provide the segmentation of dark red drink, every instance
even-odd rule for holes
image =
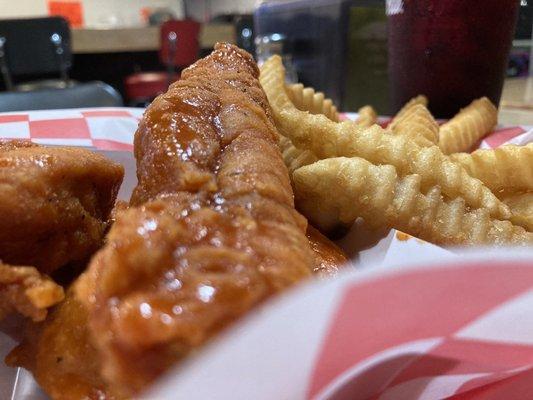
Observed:
[[[519,8],[519,0],[388,0],[389,26],[389,69],[393,110],[399,110],[406,101],[419,94],[424,94],[428,97],[431,111],[439,118],[448,118],[476,98],[487,96],[497,105],[500,99],[505,71]]]

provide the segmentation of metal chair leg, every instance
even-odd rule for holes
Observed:
[[[167,64],[167,77],[168,87],[173,82],[173,78],[175,71],[175,57],[177,49],[177,36],[176,32],[172,31],[168,33],[167,39],[169,43],[169,50]]]
[[[60,73],[60,78],[64,81],[65,85],[68,85],[69,79],[68,73],[67,71],[68,67],[65,61],[64,57],[63,40],[60,34],[54,32],[50,37],[50,39],[55,48],[56,55],[58,56]]]
[[[12,92],[13,88],[13,84],[10,72],[7,63],[7,58],[5,50],[6,37],[0,37],[0,72],[2,76],[7,90]]]

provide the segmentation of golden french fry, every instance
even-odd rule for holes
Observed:
[[[374,125],[366,129],[358,126],[351,121],[336,123],[321,115],[314,115],[300,111],[292,104],[284,89],[285,71],[279,56],[273,56],[262,65],[260,79],[261,84],[266,93],[271,106],[277,127],[281,134],[288,137],[296,147],[312,151],[320,159],[343,156],[350,157],[362,157],[375,164],[391,164],[397,169],[400,175],[420,174],[423,192],[436,184],[441,187],[443,194],[449,198],[462,197],[470,208],[487,208],[492,216],[499,219],[509,219],[511,215],[509,208],[504,204],[480,181],[471,177],[461,165],[450,160],[435,146],[424,148],[402,136],[386,134],[380,126]]]
[[[311,151],[298,149],[292,145],[291,141],[287,138],[281,135],[280,140],[280,146],[285,164],[287,167],[291,176],[294,170],[317,161],[318,159]]]
[[[361,107],[358,111],[358,118],[353,122],[356,124],[361,127],[369,127],[377,122],[377,113],[371,106],[367,105],[363,107]]]
[[[325,230],[332,228],[337,223],[350,223],[360,216],[371,226],[378,228],[395,228],[420,238],[437,244],[448,245],[486,244],[527,245],[533,244],[533,234],[507,221],[501,221],[490,217],[490,211],[486,208],[470,209],[463,198],[459,197],[449,200],[443,197],[439,186],[432,187],[422,193],[422,177],[416,173],[401,177],[392,165],[375,165],[359,157],[347,158],[341,157],[326,159],[300,168],[294,172],[293,177],[297,202],[300,210],[317,226]]]
[[[495,193],[499,198],[506,194],[516,192],[533,191],[533,143],[524,146],[510,145],[506,145],[493,149],[483,149],[477,150],[470,154],[466,153],[457,153],[450,155],[451,159],[462,164],[470,175],[480,180]]]
[[[339,119],[337,110],[331,99],[325,98],[323,93],[319,92],[315,92],[313,88],[306,88],[301,84],[293,84],[291,85],[285,85],[285,89],[289,98],[297,109],[315,114],[322,114],[333,121],[338,121]],[[291,174],[296,169],[304,165],[317,161],[316,157],[311,151],[298,149],[294,147],[289,139],[282,137],[280,139],[280,145],[285,163]]]
[[[407,102],[393,118],[390,124],[394,124],[396,120],[401,118],[413,107],[417,105],[422,105],[426,108],[428,104],[428,100],[426,96],[422,95],[418,95]]]
[[[415,104],[405,111],[402,116],[393,120],[389,125],[387,129],[397,135],[401,135],[406,137],[423,147],[426,147],[438,144],[439,126],[427,108],[422,104]]]
[[[471,149],[473,145],[493,130],[497,123],[497,109],[488,98],[484,97],[474,101],[462,110],[450,120],[440,127],[439,138],[439,146],[445,154],[450,154],[460,152],[467,152]]]
[[[502,219],[510,218],[510,210],[480,181],[470,176],[462,166],[448,159],[437,146],[421,147],[403,136],[386,135],[378,125],[362,130],[358,130],[351,124],[346,122],[330,125],[330,129],[323,129],[324,125],[322,121],[314,121],[310,118],[303,119],[296,115],[281,111],[280,129],[288,134],[295,145],[299,147],[309,149],[320,159],[341,156],[349,157],[356,156],[362,157],[376,164],[390,164],[396,167],[402,176],[415,173],[421,176],[423,190],[428,190],[431,186],[440,185],[444,194],[450,198],[463,197],[469,206],[474,208],[485,207],[490,210],[492,216]]]
[[[322,114],[333,121],[339,121],[337,109],[332,100],[328,98],[326,98],[322,92],[317,92],[312,88],[308,88],[299,82],[298,84],[285,85],[285,89],[288,96],[296,108],[302,111],[307,111],[313,114]]]
[[[509,195],[502,200],[510,207],[513,214],[513,220],[515,223],[525,227],[531,232],[533,232],[533,190],[528,192]]]

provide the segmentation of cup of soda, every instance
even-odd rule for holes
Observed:
[[[486,95],[495,105],[499,104],[504,77],[520,4],[520,0],[486,0],[482,1],[460,0],[387,0],[389,47],[389,71],[392,109],[397,112],[410,98],[423,93],[429,100],[429,108],[437,118],[450,118],[473,100]]]

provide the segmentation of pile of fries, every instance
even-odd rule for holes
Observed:
[[[487,98],[477,99],[440,127],[427,108],[427,99],[421,95],[408,102],[385,129],[377,125],[377,114],[369,105],[362,108],[356,121],[340,121],[335,106],[322,94],[301,85],[285,85],[285,69],[279,56],[273,56],[262,65],[260,81],[268,97],[281,138],[280,143],[285,161],[291,174],[298,207],[314,225],[327,233],[350,225],[360,217],[367,226],[375,228],[394,228],[438,245],[533,245],[533,144],[522,146],[507,145],[493,150],[479,150],[467,153],[482,138],[493,130],[497,123],[497,110]]]

